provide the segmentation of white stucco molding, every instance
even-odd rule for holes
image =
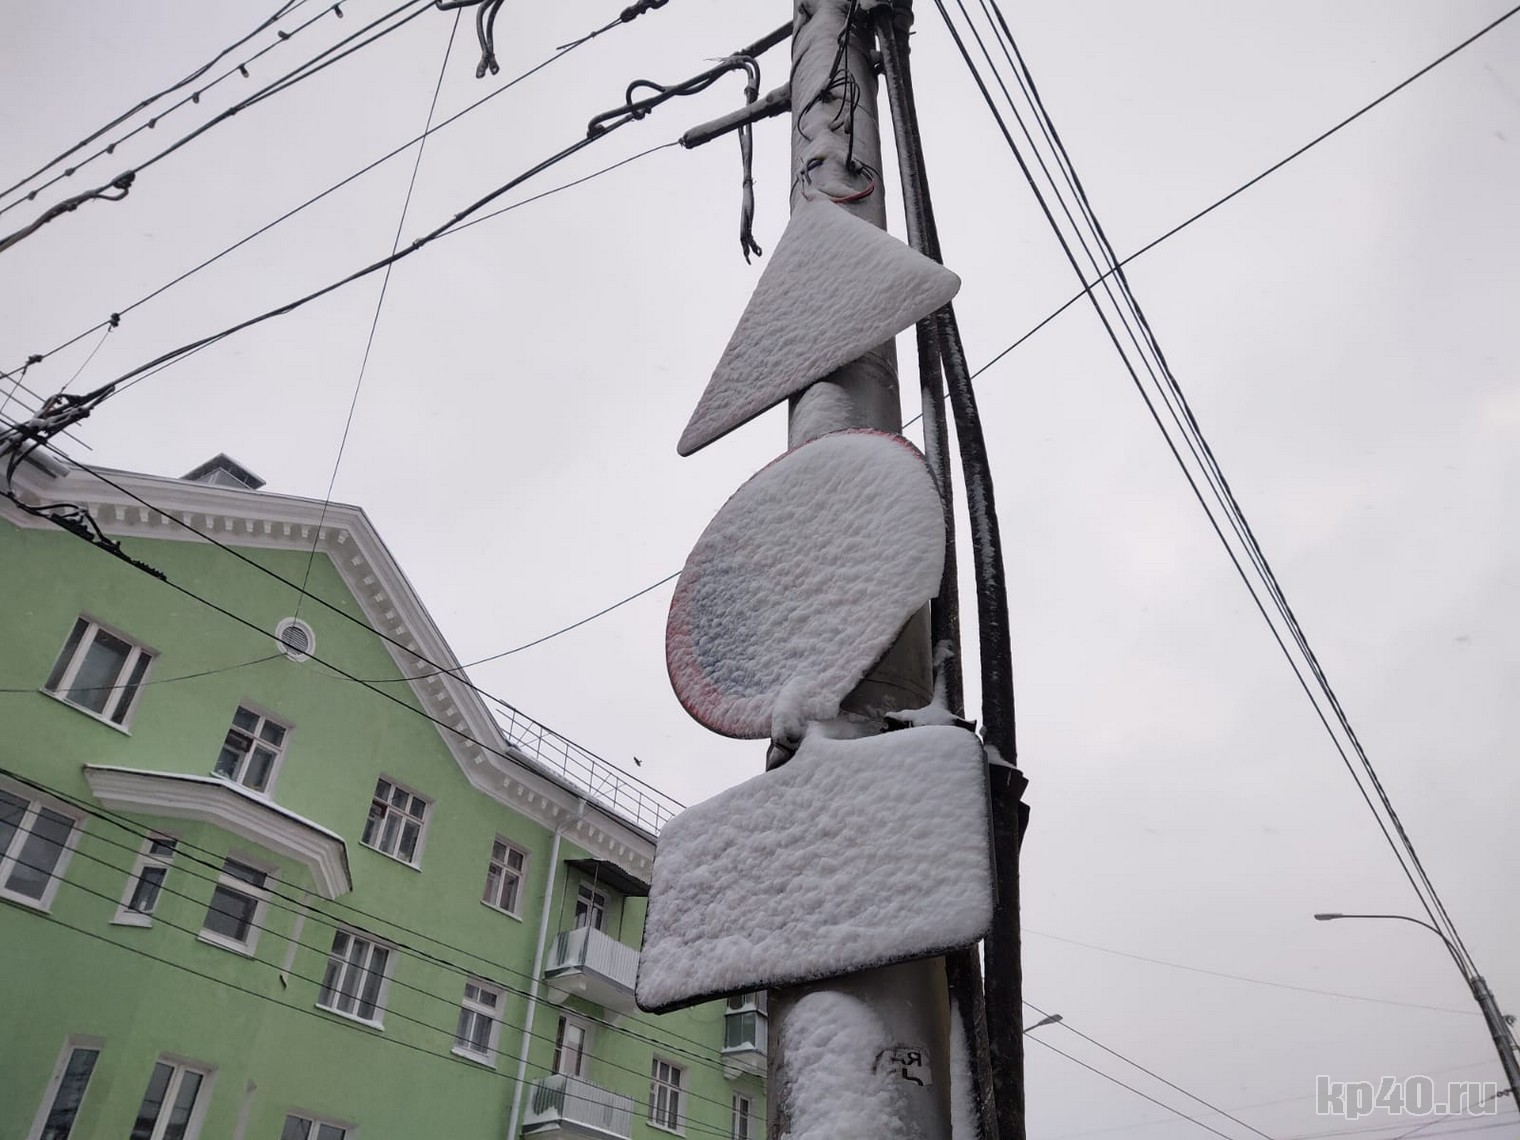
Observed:
[[[310,870],[317,890],[325,899],[335,899],[353,889],[343,837],[229,781],[214,777],[142,770],[100,765],[84,765],[85,778],[96,799],[108,809],[208,822],[276,854],[296,861]]]

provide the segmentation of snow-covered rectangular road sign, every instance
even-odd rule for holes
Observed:
[[[730,994],[814,981],[969,946],[987,934],[994,904],[984,754],[977,736],[961,728],[929,725],[856,740],[833,740],[811,734],[788,764],[713,797],[672,819],[659,836],[635,996],[641,1008],[657,1013]]]

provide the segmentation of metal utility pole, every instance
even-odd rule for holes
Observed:
[[[886,226],[886,193],[883,181],[876,76],[871,62],[875,25],[858,11],[873,5],[855,0],[795,0],[792,48],[791,204],[794,211],[803,200],[822,195],[880,228]],[[768,1134],[781,1137],[794,1130],[792,1084],[785,1048],[787,1015],[804,996],[831,990],[868,1004],[902,1046],[922,1050],[927,1077],[905,1077],[901,1089],[907,1134],[917,1140],[950,1140],[950,1016],[944,958],[902,963],[812,985],[769,991],[768,1086],[771,1106]],[[787,444],[793,448],[830,432],[858,427],[900,433],[902,427],[895,348],[890,341],[844,365],[791,400]],[[927,611],[917,614],[884,660],[842,704],[849,713],[879,721],[888,713],[927,705],[934,694]],[[861,1058],[860,1086],[870,1086],[878,1059]]]

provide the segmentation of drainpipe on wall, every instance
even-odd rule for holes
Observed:
[[[565,821],[554,830],[549,860],[549,872],[541,912],[541,916],[521,1043],[512,1104],[506,1140],[515,1140],[518,1130],[533,1023],[539,998],[542,968],[557,873],[560,844],[565,829],[582,820],[590,804],[582,798],[579,813]]]

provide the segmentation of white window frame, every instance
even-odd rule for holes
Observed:
[[[287,1111],[282,1122],[281,1140],[292,1119],[307,1123],[309,1128],[306,1140],[322,1140],[318,1133],[322,1129],[337,1129],[340,1133],[339,1140],[353,1140],[355,1133],[355,1126],[350,1123],[319,1115],[300,1109],[292,1109]]]
[[[734,1093],[732,1099],[731,1140],[758,1140],[755,1134],[754,1125],[753,1098],[741,1093]]]
[[[70,1126],[69,1136],[74,1136],[74,1130],[89,1094],[95,1067],[104,1048],[104,1039],[91,1036],[73,1035],[66,1040],[49,1080],[30,1129],[26,1135],[28,1140],[39,1140],[54,1108],[70,1063],[75,1052],[82,1050],[91,1051],[97,1055],[75,1110],[75,1121]]]
[[[0,789],[27,802],[17,829],[8,844],[0,850],[0,899],[43,911],[49,910],[84,829],[84,813],[15,781],[0,779]],[[62,844],[41,896],[34,898],[11,888],[7,885],[19,862],[19,858],[42,810],[46,810],[71,821],[70,829]]]
[[[177,852],[178,837],[161,833],[152,833],[147,837],[130,873],[116,914],[111,921],[115,924],[145,927],[151,926]],[[152,907],[147,910],[136,909],[132,905],[144,876],[150,870],[160,870],[164,873],[155,894]]]
[[[529,853],[523,848],[498,834],[493,840],[488,865],[488,873],[482,902],[493,909],[521,920],[523,898],[527,887]],[[504,906],[499,902],[509,875],[515,877],[512,908]],[[520,857],[521,867],[515,871],[511,868],[508,862],[513,853]],[[500,863],[496,858],[496,848],[499,844],[506,849],[506,855]],[[495,890],[491,890],[494,878]]]
[[[477,978],[471,977],[466,979],[466,988],[462,997],[452,1053],[469,1060],[491,1065],[495,1063],[506,994],[503,988]],[[471,1030],[479,1018],[485,1018],[490,1024],[485,1052],[480,1052],[460,1040],[463,1035],[466,1041],[473,1040],[473,1033],[467,1032],[467,1025]],[[470,996],[471,987],[481,994],[491,994],[495,999],[493,1005]]]
[[[167,1065],[173,1070],[148,1140],[162,1140],[168,1125],[169,1112],[177,1099],[186,1073],[196,1073],[202,1078],[183,1133],[184,1140],[196,1140],[201,1129],[210,1099],[216,1070],[211,1066],[164,1053],[155,1059],[154,1069],[150,1070],[148,1083],[144,1087],[144,1101],[158,1065]],[[137,1112],[141,1113],[141,1100]],[[134,1116],[134,1126],[138,1116]]]
[[[607,912],[610,908],[610,893],[587,881],[581,880],[578,885],[573,914],[574,929],[579,929],[582,925],[606,933]],[[584,915],[586,922],[580,921]]]
[[[592,1030],[589,1022],[562,1010],[557,1024],[555,1044],[551,1059],[551,1073],[584,1079],[588,1071],[592,1049]],[[563,1043],[565,1031],[570,1028],[578,1029],[581,1035],[581,1041],[578,1057],[578,1064],[574,1071],[561,1067],[561,1058],[564,1054]]]
[[[423,852],[433,801],[406,785],[385,776],[379,776],[377,780],[361,840],[363,845],[407,866],[419,868]],[[399,854],[407,822],[417,823],[418,832],[410,860]],[[394,793],[399,791],[422,803],[422,814],[420,819],[408,810],[403,812],[394,802]],[[384,845],[386,822],[391,813],[399,813],[404,821],[396,832],[389,851]],[[384,805],[384,811],[378,818],[372,812],[376,804]],[[377,819],[375,834],[371,835],[371,825]],[[382,797],[382,788],[388,792]]]
[[[213,888],[212,898],[198,935],[200,940],[225,949],[253,957],[273,891],[274,869],[263,863],[238,852],[230,852],[226,858]],[[212,912],[215,894],[218,889],[253,900],[255,905],[249,920],[249,930],[244,941],[229,937],[206,927]],[[250,883],[228,868],[227,863],[236,863],[265,877],[262,886]]]
[[[344,927],[336,928],[316,1001],[317,1008],[343,1018],[376,1028],[382,1028],[390,981],[398,954],[396,947],[367,934]],[[377,950],[385,952],[386,957],[380,971],[380,979],[375,991],[373,1015],[368,1017],[352,1010],[344,1010],[338,1006],[343,999],[344,983],[352,971],[357,971],[365,981],[374,973],[373,965],[374,955]],[[365,944],[362,966],[351,962],[352,948],[355,941]],[[356,1008],[362,995],[362,986],[354,991],[352,1003]],[[323,1002],[323,992],[330,988],[336,1001]],[[338,948],[341,940],[344,948]]]
[[[128,732],[143,688],[148,684],[157,652],[121,631],[81,614],[71,627],[54,665],[42,687],[42,691],[69,706],[120,731]],[[109,686],[112,695],[104,702],[102,710],[97,711],[72,698],[69,693],[90,650],[101,633],[128,645],[128,655]],[[142,671],[136,674],[141,663]]]
[[[724,1039],[722,1053],[764,1052],[766,1048],[767,1022],[766,1003],[766,991],[756,991],[730,996],[726,999],[724,1011]],[[754,1028],[752,1044],[729,1045],[729,1027],[733,1018],[741,1021],[747,1017],[752,1019]]]
[[[285,720],[250,702],[240,702],[229,725],[212,770],[212,775],[235,784],[253,794],[270,798],[282,768],[293,727]],[[256,749],[261,748],[273,754],[263,788],[254,788],[246,780],[251,759]],[[248,747],[244,748],[230,775],[219,770],[222,752],[227,750],[234,735],[247,738]],[[276,746],[261,735],[267,724],[281,729],[281,742]],[[238,713],[245,713],[256,718],[252,730],[236,724]]]
[[[653,1057],[648,1122],[652,1128],[677,1134],[684,1134],[686,1118],[685,1109],[688,1090],[683,1083],[685,1068],[656,1055]],[[674,1123],[666,1123],[670,1118],[674,1118]]]

